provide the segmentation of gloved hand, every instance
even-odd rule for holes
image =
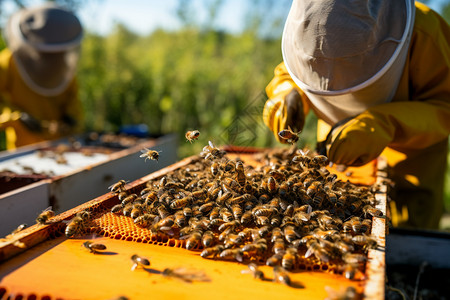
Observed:
[[[337,123],[331,130],[327,137],[326,144],[327,155],[329,160],[337,164],[343,164],[349,166],[358,166],[366,164],[379,156],[387,145],[392,141],[394,134],[394,128],[391,126],[383,126],[383,123],[376,119],[370,112],[366,111],[355,117],[349,118]]]
[[[277,140],[283,143],[287,141],[279,139],[278,132],[289,127],[292,131],[297,132],[302,131],[305,121],[305,117],[302,99],[298,91],[294,88],[285,92],[281,93],[273,98],[266,101],[263,112],[263,118],[264,122],[274,134]]]
[[[42,130],[42,126],[40,122],[41,121],[39,121],[27,113],[21,111],[19,119],[30,131],[37,132],[41,132]]]

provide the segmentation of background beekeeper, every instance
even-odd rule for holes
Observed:
[[[58,138],[76,132],[82,117],[82,110],[78,95],[78,88],[75,76],[83,33],[79,19],[71,12],[63,8],[50,4],[41,6],[23,9],[12,15],[8,21],[4,34],[7,46],[0,54],[0,129],[6,130],[7,148],[12,148],[46,140]]]
[[[278,139],[277,132],[290,126],[296,132],[303,128],[305,116],[311,108],[318,117],[318,145],[325,145],[326,154],[333,163],[348,165],[362,165],[382,155],[386,157],[393,173],[389,176],[396,182],[391,196],[396,202],[391,206],[392,222],[397,226],[437,228],[443,211],[443,191],[450,126],[450,29],[447,23],[436,13],[423,4],[408,0],[395,1],[383,0],[294,0],[286,22],[282,38],[283,63],[276,67],[275,76],[266,89],[269,99],[264,106],[263,119]]]

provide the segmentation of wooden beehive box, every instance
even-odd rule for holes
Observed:
[[[87,142],[85,136],[77,137],[76,141],[81,145],[79,149],[68,148],[61,156],[68,162],[57,163],[55,157],[47,157],[58,151],[59,147],[71,145],[67,139],[41,143],[20,148],[15,151],[5,151],[0,154],[0,236],[5,236],[21,223],[33,224],[36,216],[35,212],[51,206],[56,213],[64,212],[105,193],[105,188],[123,177],[131,181],[176,162],[177,158],[177,144],[175,135],[162,136],[158,138],[134,138],[128,137],[120,144],[117,136],[109,135],[111,141],[105,142]],[[143,159],[139,157],[143,148],[149,148],[164,152],[164,156],[157,162],[143,164]],[[22,175],[19,171],[26,171]]]
[[[384,289],[385,267],[384,252],[386,229],[385,218],[373,218],[372,234],[376,237],[379,247],[368,251],[369,258],[365,271],[365,277],[357,281],[347,280],[341,275],[313,269],[304,270],[291,273],[292,286],[287,286],[271,281],[273,277],[271,267],[261,265],[261,269],[265,274],[266,280],[256,280],[250,275],[241,273],[247,268],[244,263],[206,259],[199,256],[199,251],[190,251],[183,249],[184,243],[165,238],[151,238],[147,241],[138,240],[125,236],[96,237],[95,242],[104,244],[108,249],[102,254],[93,254],[82,247],[83,243],[93,238],[90,234],[68,239],[63,234],[65,225],[63,221],[72,219],[79,211],[87,210],[94,212],[109,209],[119,202],[117,196],[108,193],[75,208],[62,213],[53,218],[49,225],[36,225],[14,235],[0,244],[0,289],[0,298],[17,297],[39,299],[117,299],[121,296],[130,299],[171,299],[175,298],[190,299],[234,299],[238,298],[287,299],[299,298],[310,299],[323,299],[329,296],[327,290],[340,291],[351,285],[367,299],[384,299]],[[383,162],[373,162],[360,168],[347,169],[345,173],[352,172],[351,179],[360,184],[382,183],[383,173],[377,170]],[[198,157],[191,157],[127,184],[126,189],[133,192],[137,192],[143,189],[148,181],[159,178],[193,162]],[[162,275],[165,268],[185,268],[205,275],[209,280],[198,282],[187,283]],[[150,266],[131,271],[132,262],[130,258],[134,253],[147,258],[152,262]],[[377,194],[378,208],[386,213],[386,191],[383,185]],[[254,158],[254,154],[236,154],[244,161],[250,163]],[[338,173],[342,178],[346,178],[346,174]]]

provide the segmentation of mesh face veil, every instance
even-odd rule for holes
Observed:
[[[81,25],[77,17],[67,10],[47,3],[47,5],[22,10],[12,15],[7,24],[5,34],[7,44],[12,53],[20,75],[25,82],[33,91],[44,96],[54,96],[62,93],[67,87],[74,77],[79,56],[81,42],[83,35]]]
[[[294,0],[285,25],[282,40],[282,48],[283,58],[289,73],[295,82],[307,95],[316,114],[328,123],[333,124],[344,118],[355,115],[374,105],[391,101],[398,85],[406,59],[414,21],[414,0],[391,1],[387,0]]]

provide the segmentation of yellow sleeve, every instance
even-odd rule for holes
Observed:
[[[282,62],[274,69],[274,77],[266,87],[266,93],[269,99],[271,99],[281,95],[287,95],[291,90],[295,88],[300,94],[302,98],[304,112],[305,116],[309,111],[309,107],[306,95],[301,90],[294,82],[287,70],[284,62]]]
[[[427,147],[448,138],[450,131],[450,27],[439,15],[424,5],[416,2],[416,19],[411,44],[409,63],[410,100],[405,98],[406,102],[398,102],[381,105],[367,111],[374,115],[384,123],[395,128],[390,146],[418,149]]]

